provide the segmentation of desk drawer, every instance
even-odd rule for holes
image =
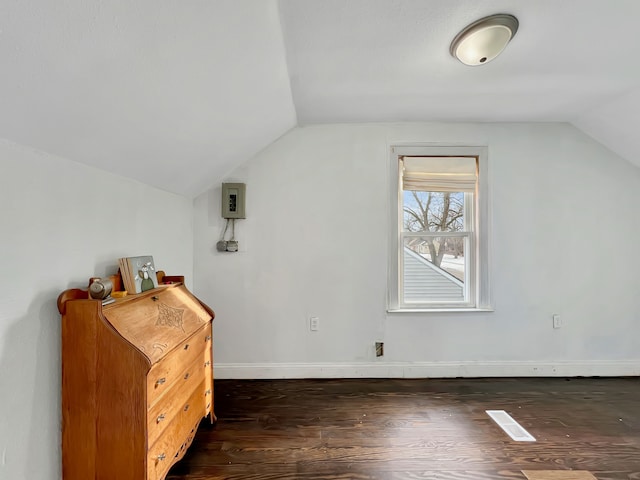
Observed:
[[[168,425],[174,417],[178,415],[193,393],[198,388],[202,388],[201,393],[209,399],[209,395],[205,395],[206,383],[201,387],[200,386],[205,380],[205,367],[201,360],[196,360],[185,372],[182,376],[182,380],[178,380],[148,411],[147,421],[148,433],[148,445],[152,445]]]
[[[163,479],[170,467],[182,457],[193,439],[198,425],[203,416],[205,407],[204,388],[206,382],[202,381],[186,402],[182,404],[179,411],[149,450],[147,458],[147,472],[149,480],[156,480]]]
[[[151,408],[157,400],[177,382],[182,381],[184,375],[191,365],[197,361],[201,362],[204,365],[211,357],[206,355],[211,349],[211,324],[207,323],[204,327],[187,339],[161,361],[152,367],[147,376],[147,409]]]

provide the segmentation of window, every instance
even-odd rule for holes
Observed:
[[[391,245],[389,291],[389,311],[470,310],[485,310],[490,308],[488,273],[488,239],[487,156],[485,147],[463,147],[400,146],[392,148],[392,218],[393,234]]]

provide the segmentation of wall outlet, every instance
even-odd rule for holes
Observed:
[[[309,318],[309,327],[310,331],[319,331],[320,321],[319,317],[313,316]]]
[[[558,329],[562,327],[562,321],[560,315],[556,314],[554,314],[552,318],[553,318],[553,327],[554,329]]]

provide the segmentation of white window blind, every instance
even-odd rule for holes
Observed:
[[[404,156],[400,157],[402,176],[402,190],[449,192],[475,192],[477,181],[477,164],[476,157],[435,157],[413,156]]]

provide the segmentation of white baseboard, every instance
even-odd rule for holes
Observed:
[[[416,378],[495,377],[543,377],[640,376],[640,360],[622,360],[618,361],[588,361],[554,362],[520,361],[496,362],[393,362],[331,363],[214,363],[215,377],[221,379],[267,379],[322,378]]]

